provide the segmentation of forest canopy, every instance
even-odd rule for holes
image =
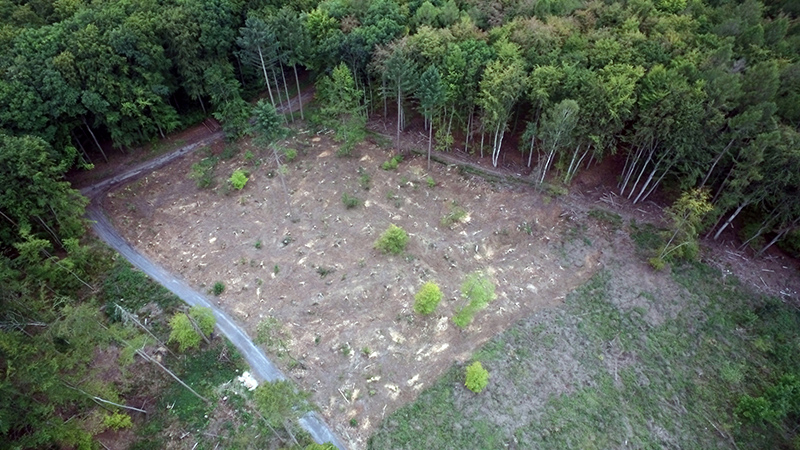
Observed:
[[[190,124],[209,113],[218,118],[233,138],[247,131],[248,100],[266,88],[275,107],[288,100],[289,88],[300,87],[298,71],[327,82],[337,66],[350,70],[349,102],[340,103],[342,127],[364,113],[396,114],[398,138],[413,113],[424,117],[431,144],[440,150],[458,149],[489,154],[495,166],[506,153],[518,151],[536,180],[569,183],[582,168],[613,155],[624,159],[617,192],[637,204],[665,185],[677,192],[694,187],[708,190],[715,208],[708,226],[716,237],[736,220],[746,218],[747,228],[740,238],[762,247],[786,237],[798,224],[800,94],[799,29],[795,2],[653,0],[611,1],[378,1],[326,0],[321,2],[235,1],[4,1],[0,2],[0,133],[6,135],[2,151],[20,155],[35,143],[48,146],[47,177],[57,180],[66,169],[105,157],[110,145],[119,152]],[[25,233],[56,243],[74,234],[73,225],[61,224],[57,204],[28,220]],[[4,243],[27,239],[13,217],[2,221]],[[55,198],[64,198],[58,182],[45,183],[41,176],[25,189],[52,192]],[[3,198],[3,212],[27,208],[20,192]],[[338,131],[339,136],[361,136],[357,130]]]
[[[87,278],[100,271],[81,244],[86,200],[65,181],[67,171],[107,159],[109,151],[125,151],[214,115],[232,140],[248,132],[252,101],[263,90],[274,108],[288,101],[291,90],[300,90],[300,76],[319,81],[320,109],[347,149],[362,138],[367,116],[378,114],[396,121],[397,142],[413,114],[424,119],[430,149],[486,154],[497,167],[513,151],[536,183],[569,184],[582,169],[608,158],[619,159],[616,193],[638,204],[662,188],[675,197],[694,188],[706,192],[713,209],[702,226],[715,239],[735,224],[741,242],[761,251],[781,241],[800,249],[800,8],[793,0],[423,0],[249,0],[0,0],[0,274],[6,284],[0,298],[0,351],[6,366],[35,359],[38,352],[59,353],[50,335],[38,334],[39,349],[25,340],[24,334],[37,334],[24,323],[51,323],[94,314],[75,305]],[[0,429],[0,434],[23,443],[78,445],[72,430],[61,426],[50,436],[29,434],[25,420],[48,421],[54,412],[37,404],[29,415]],[[60,396],[65,403],[81,396],[58,388],[62,368],[50,365],[42,373],[41,398]],[[27,374],[21,372],[0,382],[0,391],[13,399],[29,388]],[[3,402],[0,419],[13,416],[9,402]]]

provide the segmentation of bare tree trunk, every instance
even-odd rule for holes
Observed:
[[[756,254],[756,256],[760,256],[767,250],[781,239],[799,223],[800,223],[800,217],[798,217],[785,227],[777,233],[775,237]]]
[[[187,312],[186,311],[186,316],[190,322],[191,325],[195,331],[199,335],[200,335],[204,342],[208,345],[211,343],[209,339],[206,335],[202,330],[196,320]]]
[[[81,150],[82,154],[82,157],[85,158],[85,162],[92,164],[92,162],[82,143],[75,134],[73,130],[70,130],[70,133],[75,141],[78,145]]]
[[[396,139],[396,150],[398,154],[400,151],[400,142],[401,120],[402,111],[401,98],[401,91],[400,84],[398,81],[397,96],[397,116]]]
[[[652,186],[648,192],[641,198],[641,202],[647,199],[660,184],[660,183],[671,168],[674,164],[675,163],[671,164],[666,168],[664,170],[661,175]],[[637,200],[638,202],[638,198],[637,196]]]
[[[136,352],[139,355],[144,359],[149,362],[151,362],[156,365],[164,371],[193,394],[200,399],[208,404],[212,403],[209,400],[198,393],[184,382],[176,375],[171,371],[155,359],[146,353],[141,349],[137,349]]]
[[[207,112],[203,101],[201,96],[198,93],[197,98],[201,106],[204,116],[207,115]]]
[[[647,166],[650,162],[655,151],[653,146],[649,151],[648,158],[643,164],[636,179],[633,184],[629,193],[627,197],[629,199],[636,189],[636,188],[644,173],[647,168]]]
[[[666,156],[666,153],[664,153],[655,164],[648,177],[646,181],[639,191],[639,193],[633,201],[634,204],[638,203],[652,181],[660,166]],[[663,177],[671,166],[671,163],[664,171],[658,181],[659,183]]]
[[[725,155],[735,141],[735,139],[732,139],[718,156],[714,160],[711,167],[702,181],[699,187],[701,188],[705,186],[713,172],[716,166],[724,155]]]
[[[535,136],[532,136],[531,141],[530,149],[529,154],[527,165],[528,169],[529,168],[531,167],[533,150],[534,150],[535,140]]]
[[[261,64],[266,86],[267,86],[271,104],[277,108],[275,102],[272,91],[270,85],[269,79],[266,68],[261,48],[260,46],[257,47],[260,60]]]
[[[81,118],[85,126],[88,131],[97,147],[100,151],[105,161],[108,162],[108,159],[91,128],[88,124],[84,116],[81,117]]]
[[[484,127],[482,122],[481,127],[481,137],[480,150],[480,154],[481,160],[484,156],[484,144],[485,132]]]
[[[711,202],[712,204],[716,204],[717,201],[719,197],[722,193],[727,184],[728,180],[733,173],[734,169],[735,169],[735,165],[731,167],[731,168],[716,192]]]
[[[299,104],[301,119],[302,120],[304,120],[303,104],[301,88],[300,86],[299,79],[297,71],[296,64],[293,65],[293,66],[295,78],[297,89],[297,96]]]
[[[734,213],[731,214],[728,219],[718,230],[712,239],[717,240],[723,231],[726,229],[745,207],[749,205],[749,202],[741,203]]]
[[[81,389],[73,386],[67,383],[62,381],[63,384],[69,388],[80,392],[88,397],[95,402],[99,404],[109,404],[121,408],[147,414],[147,411],[142,409],[126,405],[121,404],[111,401],[102,398],[97,396],[92,395]]]
[[[618,187],[620,190],[620,195],[624,195],[624,191],[631,176],[632,168],[636,161],[638,156],[641,151],[641,146],[637,146],[636,152],[636,156],[629,152],[626,157],[626,161],[623,169]]]
[[[280,106],[280,110],[284,109],[283,103],[280,91],[280,85],[278,81],[277,77],[275,73],[274,67],[271,67],[270,70],[272,72],[273,80],[275,84],[276,88],[276,94]],[[288,119],[284,113],[280,114],[284,121],[284,123],[288,124]]]
[[[132,314],[119,305],[115,303],[115,308],[123,315],[124,319],[130,320],[138,326],[171,354],[174,356],[176,355],[168,348],[166,344],[157,337],[146,327]]]
[[[288,86],[286,82],[284,66],[280,62],[280,69],[284,86],[285,93],[287,100],[287,107],[289,110],[291,121],[294,122],[293,107],[292,109],[290,95],[288,90]],[[298,93],[299,96],[299,90]]]
[[[471,108],[467,123],[467,127],[465,131],[466,136],[465,137],[465,152],[469,154],[469,144],[471,140],[473,122],[474,114],[474,110],[475,109]]]
[[[433,130],[432,123],[431,124],[429,131],[429,135],[428,154],[427,169],[430,170],[431,151],[432,145],[432,128]]]

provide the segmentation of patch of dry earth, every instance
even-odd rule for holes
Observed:
[[[222,161],[216,170],[219,187],[201,192],[187,176],[193,163],[203,156],[199,151],[107,196],[104,206],[125,238],[143,252],[205,292],[215,281],[225,282],[226,290],[216,301],[255,337],[257,322],[271,315],[278,319],[291,338],[288,349],[299,365],[284,357],[278,363],[309,392],[327,420],[354,448],[361,448],[382,418],[413,398],[455,362],[467,360],[475,349],[502,330],[539,309],[556,304],[599,269],[599,252],[583,245],[566,254],[560,237],[568,221],[555,203],[546,203],[528,187],[495,185],[475,177],[461,175],[456,168],[433,164],[429,172],[422,157],[403,162],[397,171],[382,171],[379,165],[392,154],[366,142],[357,149],[355,158],[339,158],[329,138],[300,135],[285,144],[301,151],[299,159],[287,165],[286,184],[290,194],[289,205],[269,154],[242,142],[242,154],[249,149],[265,161],[257,167],[240,159]],[[464,303],[458,288],[467,274],[478,269],[489,275],[497,287],[497,298],[465,331],[455,327],[450,319]],[[393,222],[411,235],[405,255],[388,257],[373,249],[375,238]],[[430,318],[413,313],[413,294],[427,280],[438,282],[446,298]],[[239,166],[252,172],[246,188],[242,192],[226,190],[223,182]],[[440,222],[456,203],[469,213],[466,219],[452,227],[443,227]],[[363,206],[347,210],[340,199],[344,192],[364,200]],[[372,178],[369,191],[360,187],[359,167]],[[428,175],[436,181],[436,187],[426,185]],[[531,224],[531,235],[521,224]]]

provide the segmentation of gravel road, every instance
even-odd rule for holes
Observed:
[[[217,132],[202,139],[132,168],[120,174],[82,189],[81,193],[89,198],[91,202],[86,211],[87,217],[92,223],[92,228],[97,236],[124,257],[134,266],[145,273],[191,306],[211,307],[216,318],[218,330],[225,335],[243,356],[250,366],[254,377],[260,381],[273,381],[286,379],[284,375],[267,357],[264,353],[236,323],[202,294],[191,288],[179,275],[171,273],[139,252],[123,239],[107,218],[100,205],[99,199],[102,194],[124,183],[132,181],[194,150],[223,138],[223,133]],[[299,418],[299,422],[317,443],[331,442],[341,450],[346,448],[316,412],[311,411]]]

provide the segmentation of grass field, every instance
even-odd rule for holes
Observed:
[[[702,449],[727,448],[798,448],[796,409],[780,420],[748,420],[742,410],[735,412],[742,395],[761,396],[785,374],[799,374],[797,351],[800,347],[800,312],[778,300],[752,295],[735,281],[700,263],[682,265],[663,275],[664,287],[653,292],[640,291],[634,280],[627,280],[611,265],[569,296],[561,307],[524,320],[492,340],[473,356],[490,371],[489,387],[479,395],[463,388],[463,365],[456,365],[414,402],[388,417],[370,441],[370,448],[547,448],[558,449],[661,448]],[[634,292],[639,302],[618,301]],[[797,403],[799,395],[796,390],[784,400]]]
[[[199,394],[208,399],[208,403],[199,398],[179,383],[154,366],[142,361],[138,357],[129,359],[122,372],[127,375],[120,380],[129,388],[122,394],[146,397],[145,406],[151,413],[145,418],[137,416],[133,433],[123,438],[121,434],[117,441],[126,441],[130,449],[184,448],[197,450],[219,448],[233,449],[274,448],[290,446],[296,444],[302,446],[313,442],[308,435],[299,428],[296,418],[310,407],[301,392],[287,400],[292,403],[292,412],[281,420],[270,423],[261,412],[253,392],[247,390],[236,378],[248,367],[238,352],[226,338],[217,336],[208,344],[181,353],[172,345],[173,352],[161,351],[159,360]],[[128,311],[134,312],[163,343],[169,334],[168,318],[185,305],[178,298],[121,259],[113,265],[104,284],[103,293],[111,319],[117,321],[124,320],[114,305],[120,304]],[[134,329],[124,334],[147,346],[150,354],[157,352],[155,343]]]

